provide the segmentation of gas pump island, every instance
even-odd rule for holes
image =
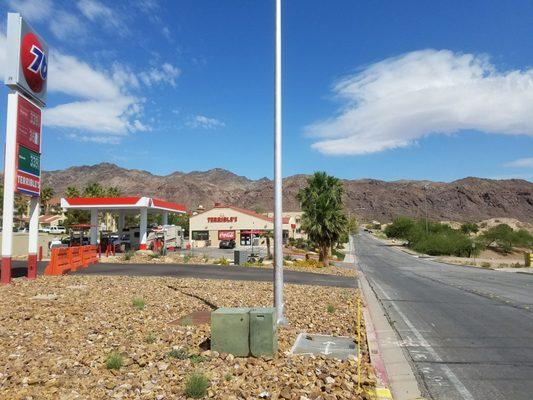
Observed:
[[[35,279],[37,271],[38,231],[39,206],[41,183],[40,176],[41,172],[40,165],[42,121],[42,110],[45,105],[47,84],[48,54],[48,47],[44,41],[18,13],[8,13],[7,32],[7,67],[5,83],[9,88],[7,107],[5,156],[4,161],[4,186],[2,236],[2,258],[0,283],[6,284],[11,282],[11,265],[13,230],[14,198],[15,192],[31,197],[30,208],[28,258],[28,279]]]

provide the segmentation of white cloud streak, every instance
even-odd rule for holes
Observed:
[[[71,130],[67,137],[82,141],[115,144],[131,132],[146,132],[152,128],[141,121],[144,100],[133,93],[142,83],[148,86],[167,83],[175,87],[179,69],[166,62],[160,69],[153,68],[148,72],[149,78],[140,79],[136,76],[143,77],[146,72],[136,74],[127,66],[117,63],[112,66],[111,71],[99,70],[73,56],[61,53],[52,49],[50,53],[48,89],[49,93],[61,93],[73,97],[71,101],[45,109],[43,123],[47,126],[63,128]],[[5,76],[6,54],[6,36],[0,33],[0,74]]]
[[[39,21],[46,20],[50,15],[52,11],[53,5],[52,0],[8,0],[7,4],[9,8],[9,11],[15,11],[20,13],[26,18],[30,21]]]
[[[197,115],[193,118],[187,122],[187,126],[193,128],[210,129],[214,129],[224,127],[225,123],[215,118],[207,117],[203,115]]]
[[[533,168],[533,157],[529,157],[531,158],[523,158],[512,161],[505,164],[504,165],[505,167],[514,168]]]
[[[450,134],[465,130],[477,130],[485,133],[533,136],[533,69],[498,72],[486,57],[469,54],[459,54],[446,50],[423,50],[409,53],[373,64],[356,73],[341,80],[334,85],[333,92],[344,104],[335,117],[306,126],[305,132],[309,135],[320,139],[311,146],[323,153],[333,155],[355,155],[379,152],[411,145],[419,139],[432,134]]]

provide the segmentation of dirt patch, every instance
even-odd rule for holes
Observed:
[[[286,355],[298,333],[311,332],[356,337],[358,327],[355,322],[357,290],[291,285],[285,286],[286,314],[290,326],[279,331],[279,352],[275,358],[238,358],[205,350],[210,336],[209,324],[181,326],[168,323],[198,310],[210,310],[204,299],[217,306],[270,306],[272,302],[272,284],[264,283],[165,278],[64,276],[60,277],[41,277],[34,282],[17,278],[12,285],[0,287],[1,302],[0,315],[0,398],[5,399],[183,399],[184,382],[192,372],[202,371],[209,379],[208,397],[216,399],[253,399],[266,394],[272,399],[335,399],[364,399],[365,395],[358,395],[355,360],[343,361],[318,357],[292,356]],[[366,344],[362,344],[364,354],[363,383],[370,387],[374,382],[374,375],[368,363]],[[110,354],[120,354],[124,364],[117,370],[107,369],[105,364]],[[185,356],[177,359],[168,355],[172,350]],[[38,295],[41,300],[31,300]]]

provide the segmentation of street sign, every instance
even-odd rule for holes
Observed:
[[[17,170],[16,175],[16,191],[29,195],[33,197],[38,197],[40,194],[40,177],[29,174],[21,170]]]
[[[45,105],[46,101],[48,62],[48,46],[44,41],[18,13],[8,13],[7,38],[7,63],[5,84],[11,88],[22,91],[43,105]]]
[[[26,147],[19,145],[18,148],[18,170],[40,177],[40,154],[26,148]]]
[[[18,96],[17,125],[17,143],[35,152],[40,153],[41,135],[41,109],[22,96]]]

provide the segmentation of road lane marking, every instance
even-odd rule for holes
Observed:
[[[421,347],[424,347],[429,354],[438,362],[443,362],[442,358],[438,354],[429,343],[399,308],[395,303],[391,301],[390,304],[395,310],[419,341]],[[454,387],[464,400],[474,400],[473,396],[459,379],[447,365],[441,364],[440,366],[443,372]],[[374,280],[372,281],[387,299],[390,300],[389,296],[381,286]]]

